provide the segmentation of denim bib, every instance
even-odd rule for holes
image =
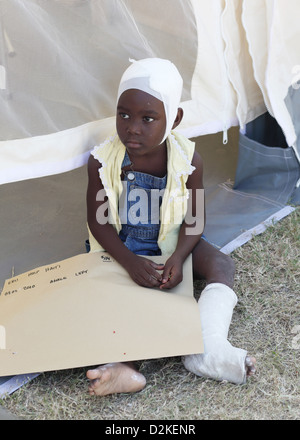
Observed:
[[[144,173],[133,171],[125,173],[123,184],[123,193],[119,205],[119,209],[122,226],[119,236],[126,246],[133,252],[140,255],[160,255],[161,253],[157,243],[160,227],[160,209],[163,193],[166,186],[167,176],[161,178]],[[126,150],[122,166],[123,167],[131,165],[129,157]]]

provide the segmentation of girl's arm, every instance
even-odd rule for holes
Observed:
[[[180,229],[177,245],[174,252],[165,264],[165,267],[162,278],[162,283],[161,288],[172,288],[182,281],[182,266],[188,255],[190,254],[201,238],[204,229],[205,221],[205,210],[203,180],[203,163],[199,154],[195,152],[192,162],[192,164],[195,168],[194,172],[188,178],[186,186],[190,193],[188,201],[188,207],[187,214]]]
[[[161,274],[156,270],[162,270],[162,266],[157,264],[150,260],[136,255],[127,248],[119,237],[114,227],[107,221],[100,224],[97,220],[97,211],[102,204],[107,203],[107,196],[98,202],[97,195],[100,190],[105,191],[99,175],[99,169],[102,165],[91,155],[88,162],[88,185],[86,198],[87,206],[87,220],[89,228],[93,236],[99,243],[115,260],[121,264],[137,284],[147,287],[156,287],[160,285],[161,279]],[[107,219],[108,217],[108,212],[104,212]]]

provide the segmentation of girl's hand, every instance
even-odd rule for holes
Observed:
[[[173,254],[166,262],[164,268],[163,274],[162,275],[162,279],[160,287],[162,289],[170,289],[174,287],[180,283],[182,281],[183,277],[183,261],[180,257]]]
[[[162,274],[158,272],[164,270],[164,265],[155,263],[151,260],[141,256],[136,255],[134,259],[126,269],[133,280],[139,285],[145,287],[160,287],[162,280]]]

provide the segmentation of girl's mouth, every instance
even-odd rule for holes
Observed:
[[[136,148],[142,145],[140,142],[133,140],[127,140],[125,144],[127,147],[132,148]]]

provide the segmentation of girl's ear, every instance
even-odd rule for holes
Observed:
[[[175,119],[174,123],[172,127],[172,130],[176,128],[180,123],[182,121],[183,115],[183,110],[182,108],[178,108],[177,115]]]

